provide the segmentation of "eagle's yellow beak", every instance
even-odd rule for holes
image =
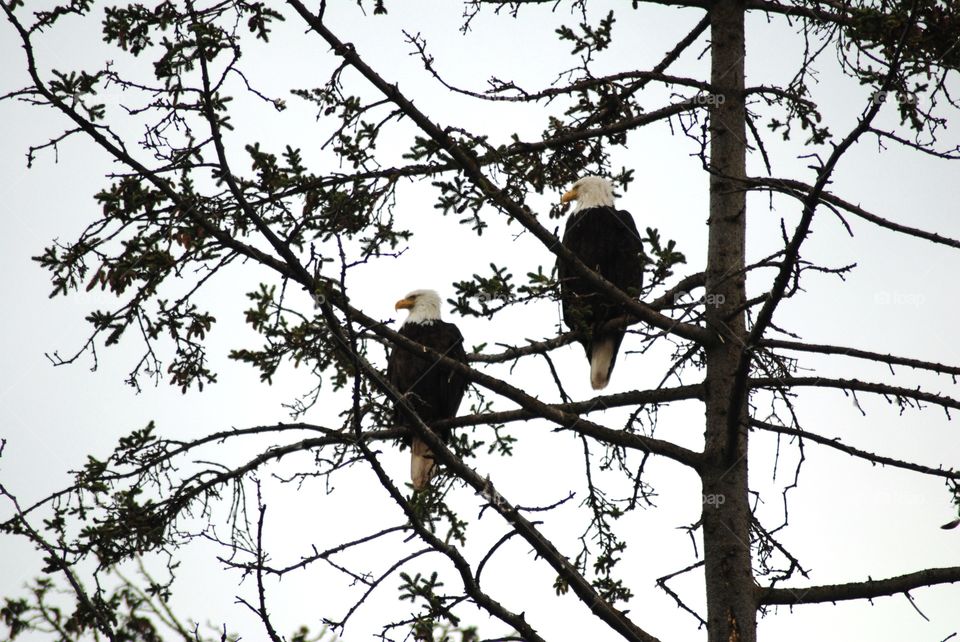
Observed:
[[[562,195],[561,199],[561,203],[567,203],[577,198],[577,193],[576,189],[571,189]]]
[[[412,309],[415,304],[415,298],[406,298],[400,300],[396,302],[395,306],[395,310],[408,309]]]

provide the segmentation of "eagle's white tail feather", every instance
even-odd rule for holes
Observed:
[[[605,388],[608,384],[610,372],[611,362],[614,356],[615,342],[613,339],[601,339],[592,345],[591,358],[591,384],[593,389],[597,390]]]
[[[417,491],[423,490],[428,487],[430,481],[434,474],[434,459],[433,454],[425,442],[417,437],[413,437],[411,445],[411,477],[413,488]]]

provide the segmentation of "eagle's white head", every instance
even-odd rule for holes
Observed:
[[[614,207],[614,197],[613,186],[611,182],[599,176],[592,175],[582,178],[574,183],[570,190],[563,194],[560,202],[565,203],[573,200],[577,201],[573,211],[596,207]]]
[[[441,301],[437,292],[433,290],[415,290],[409,293],[395,304],[395,310],[408,309],[409,313],[404,323],[430,323],[441,319],[440,309]]]

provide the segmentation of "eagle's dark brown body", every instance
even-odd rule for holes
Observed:
[[[642,286],[643,274],[642,243],[632,216],[628,212],[609,207],[590,207],[574,212],[567,221],[562,243],[588,266],[631,296],[637,296]],[[584,279],[577,275],[565,261],[558,259],[557,265],[564,321],[570,329],[581,333],[580,341],[591,364],[591,382],[594,388],[604,388],[616,362],[617,353],[625,333],[625,328],[604,330],[604,324],[627,313],[623,307],[600,294]]]
[[[403,394],[421,419],[430,427],[434,421],[455,418],[468,383],[465,377],[446,368],[427,355],[416,355],[400,348],[393,348],[388,363],[388,379]],[[405,323],[399,330],[400,334],[413,341],[429,347],[450,358],[466,363],[466,354],[463,344],[463,338],[457,326],[437,319],[421,323]],[[410,443],[413,456],[411,469],[414,488],[420,490],[426,487],[433,472],[433,456],[426,444],[414,436]],[[395,410],[396,423],[400,426],[408,425],[407,418],[398,406]],[[449,439],[450,433],[449,429],[435,432],[445,441]]]

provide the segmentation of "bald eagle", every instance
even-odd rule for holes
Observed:
[[[388,357],[388,380],[404,395],[419,417],[429,426],[436,421],[455,417],[467,386],[467,379],[435,362],[433,358],[413,354],[396,346]],[[428,347],[450,358],[466,363],[466,354],[463,344],[463,338],[457,326],[441,320],[439,295],[433,290],[416,290],[408,294],[394,305],[396,310],[407,309],[409,313],[399,332],[402,336]],[[412,436],[408,442],[411,448],[411,478],[414,489],[418,491],[426,488],[435,471],[433,455],[426,443],[416,436]],[[395,407],[395,418],[399,426],[408,425],[400,407]],[[435,432],[445,441],[449,439],[450,433],[449,429]]]
[[[643,271],[642,244],[635,222],[630,213],[614,208],[613,185],[599,176],[588,176],[579,180],[561,197],[561,202],[577,201],[573,211],[566,224],[562,244],[585,264],[631,296],[637,296],[642,286]],[[577,275],[568,263],[558,257],[557,266],[564,322],[570,329],[577,332],[591,365],[590,380],[593,389],[603,389],[608,384],[624,334],[625,328],[604,329],[606,322],[626,314],[623,307],[600,294],[584,279]]]

